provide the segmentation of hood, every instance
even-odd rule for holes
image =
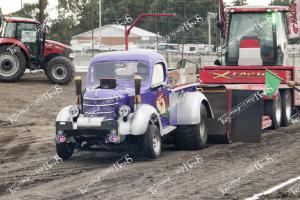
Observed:
[[[92,87],[90,87],[86,89],[86,93],[84,94],[84,98],[93,99],[103,99],[116,98],[120,98],[120,99],[124,98],[128,96],[133,96],[134,94],[134,89],[131,87],[125,87],[121,85],[118,85],[116,88],[112,89],[103,89]]]
[[[66,45],[62,43],[51,40],[46,40],[46,46],[48,42],[48,45],[52,45],[52,46],[64,49],[66,48],[70,48],[71,50],[71,46]]]
[[[104,117],[105,121],[106,120],[116,119],[117,117],[118,108],[123,105],[127,105],[131,107],[131,109],[133,109],[134,101],[134,96],[130,94],[134,94],[134,90],[127,89],[128,91],[124,90],[124,88],[120,89],[121,87],[122,86],[117,86],[117,87],[113,89],[87,88],[87,89],[84,95],[83,102],[83,113],[86,114],[92,114],[99,117]]]

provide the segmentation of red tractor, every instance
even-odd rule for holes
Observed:
[[[0,36],[0,81],[5,82],[15,82],[19,80],[27,69],[33,70],[38,69],[43,69],[49,80],[53,83],[62,85],[68,83],[74,79],[75,71],[72,61],[72,48],[61,43],[45,39],[46,35],[46,31],[44,25],[33,19],[10,17],[5,17],[1,19]]]
[[[299,82],[300,78],[300,67],[293,66],[289,56],[289,25],[289,8],[282,6],[267,6],[263,7],[249,6],[225,7],[228,18],[225,24],[226,28],[226,36],[222,59],[215,62],[216,66],[205,66],[200,69],[200,79],[203,84],[202,90],[211,104],[215,119],[209,121],[208,130],[208,135],[216,136],[227,139],[229,141],[255,142],[259,141],[262,132],[261,130],[266,128],[277,129],[281,126],[287,126],[291,123],[294,116],[292,112],[297,112],[300,106],[300,94],[297,88],[293,87],[287,82]],[[265,80],[265,76],[266,70],[271,71],[283,80],[275,94],[271,98],[266,95],[267,88]],[[249,103],[248,99],[251,95],[256,94],[257,91],[262,92],[262,96],[254,98],[255,103]]]

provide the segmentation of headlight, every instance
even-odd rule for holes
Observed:
[[[125,105],[122,105],[119,109],[119,115],[123,117],[129,116],[127,115],[129,114],[131,110],[129,106]]]
[[[80,112],[78,107],[76,106],[72,106],[69,111],[70,114],[73,118],[78,116]]]

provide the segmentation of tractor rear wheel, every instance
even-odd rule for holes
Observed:
[[[0,47],[0,81],[5,82],[18,82],[24,73],[26,68],[26,59],[24,55],[21,51],[20,49],[15,46],[14,46],[5,45]],[[14,47],[14,51],[9,51],[9,47]]]
[[[174,139],[175,145],[178,149],[181,149],[196,150],[204,148],[206,145],[208,136],[207,129],[206,120],[207,122],[207,112],[205,107],[202,103],[200,111],[201,116],[200,123],[196,125],[186,125],[178,127],[174,135]]]
[[[264,102],[264,114],[268,116],[269,116],[272,121],[272,125],[270,128],[273,130],[275,130],[279,128],[281,123],[282,111],[281,97],[279,94],[278,97],[274,100],[268,100]]]
[[[75,75],[75,69],[71,61],[67,58],[62,56],[58,56],[50,60],[47,65],[45,72],[49,80],[53,83],[63,85],[67,84],[73,80]]]

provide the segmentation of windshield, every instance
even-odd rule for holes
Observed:
[[[16,23],[8,22],[3,22],[0,30],[0,37],[5,38],[15,38],[16,30]]]
[[[91,73],[91,81],[94,85],[94,83],[99,83],[99,81],[98,80],[106,78],[113,78],[120,82],[120,80],[127,81],[134,80],[134,76],[137,75],[141,76],[142,80],[142,83],[147,83],[148,79],[148,64],[144,62],[136,61],[114,61],[110,62],[99,62],[92,66]]]
[[[231,16],[229,36],[228,46],[229,46],[227,63],[230,65],[238,65],[239,48],[240,40],[247,38],[255,38],[259,39],[261,47],[261,54],[262,60],[264,65],[270,65],[274,63],[274,47],[273,36],[272,19],[272,15],[268,13],[232,13]]]

